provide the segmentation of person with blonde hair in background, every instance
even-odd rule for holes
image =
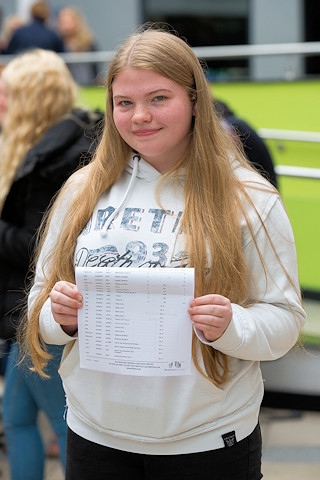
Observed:
[[[64,43],[64,47],[67,52],[88,52],[95,51],[97,48],[94,36],[88,25],[84,16],[80,10],[71,6],[67,6],[59,11],[57,19],[57,29]],[[69,66],[75,80],[81,85],[88,85],[96,83],[97,75],[97,67],[95,63],[80,63],[70,63]]]
[[[2,69],[1,67],[0,74],[0,132],[1,134],[2,127],[8,108],[8,99],[9,95],[8,88],[1,76]],[[0,337],[0,375],[4,375],[7,358],[7,354],[10,347],[10,341],[5,340]],[[3,436],[3,432],[0,435]]]
[[[8,104],[8,89],[6,84],[3,80],[1,76],[1,70],[0,73],[0,133],[1,131],[3,122],[7,112]]]
[[[66,480],[116,480],[207,480],[261,480],[261,441],[259,414],[264,389],[259,361],[280,358],[295,344],[306,318],[302,307],[295,246],[291,226],[278,191],[252,167],[215,114],[203,68],[188,43],[171,33],[151,28],[143,28],[126,40],[109,64],[106,82],[107,97],[104,130],[92,162],[71,177],[61,191],[47,220],[39,251],[35,276],[28,298],[29,308],[22,343],[25,354],[30,354],[35,369],[44,376],[50,344],[65,345],[60,371],[67,398],[67,441]],[[132,269],[149,268],[150,278],[157,268],[194,268],[195,294],[189,304],[170,309],[170,322],[181,320],[179,333],[166,339],[178,347],[180,338],[188,328],[194,342],[187,353],[191,363],[190,372],[170,376],[170,361],[162,375],[157,375],[157,361],[135,376],[135,362],[129,357],[135,341],[145,334],[145,325],[156,325],[161,313],[154,309],[152,291],[148,308],[144,303],[138,312],[126,307],[123,325],[114,315],[106,276],[115,266],[124,269],[119,284]],[[117,369],[96,367],[97,354],[90,369],[79,363],[78,312],[85,307],[88,342],[98,342]],[[105,303],[103,310],[75,284],[77,267],[96,268],[107,283],[99,294]],[[124,354],[109,330],[118,329],[120,337],[128,334],[128,340],[123,340]],[[150,349],[164,350],[155,326]],[[127,361],[133,370],[121,370]]]
[[[9,62],[2,72],[1,79],[7,88],[8,100],[8,109],[3,121],[0,139],[1,156],[0,169],[0,337],[11,342],[5,373],[5,384],[3,400],[3,419],[11,480],[43,480],[45,455],[45,447],[38,427],[38,415],[40,410],[45,413],[58,440],[61,463],[65,466],[66,426],[64,418],[65,396],[58,369],[63,347],[54,345],[50,351],[52,358],[48,365],[49,380],[43,380],[36,372],[31,372],[27,362],[21,362],[16,330],[25,304],[25,292],[32,273],[30,267],[36,240],[36,232],[41,222],[43,215],[55,194],[70,175],[77,169],[81,162],[88,161],[93,140],[93,133],[98,120],[96,114],[87,110],[76,108],[77,86],[62,58],[53,51],[37,49],[23,53]]]

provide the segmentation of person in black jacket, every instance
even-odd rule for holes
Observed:
[[[274,167],[273,161],[269,151],[262,139],[254,129],[245,121],[237,116],[229,107],[226,103],[215,99],[213,103],[216,112],[221,119],[226,128],[230,130],[236,141],[240,141],[242,145],[244,152],[252,165],[277,188],[278,186],[277,176]]]
[[[38,1],[32,4],[30,11],[31,20],[30,23],[26,24],[15,30],[6,48],[2,53],[9,54],[16,54],[29,49],[38,48],[52,50],[59,53],[64,51],[64,43],[58,34],[47,26],[46,23],[50,15],[50,8],[47,2],[43,1]]]
[[[77,88],[67,67],[59,55],[51,51],[36,49],[22,54],[11,61],[2,71],[2,80],[6,83],[9,93],[7,114],[4,119],[0,141],[1,154],[0,177],[0,338],[12,342],[5,372],[5,386],[3,402],[3,417],[11,476],[11,480],[42,480],[45,455],[43,445],[37,424],[37,417],[40,409],[46,413],[59,442],[60,458],[64,467],[65,455],[66,427],[64,419],[65,397],[61,381],[57,371],[63,347],[52,346],[49,351],[53,356],[48,369],[49,380],[43,380],[35,373],[31,372],[25,364],[20,362],[19,346],[16,340],[16,330],[25,300],[25,292],[32,273],[30,266],[36,241],[36,233],[44,214],[52,199],[65,181],[78,167],[89,161],[95,145],[94,138],[101,118],[100,114],[75,107]]]

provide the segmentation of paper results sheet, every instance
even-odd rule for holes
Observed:
[[[148,376],[162,376],[185,375],[190,373],[191,363],[192,324],[187,310],[194,295],[194,268],[164,268],[158,269],[130,268],[79,267],[76,270],[76,281],[78,289],[83,296],[83,308],[78,311],[79,329],[80,366],[84,368],[129,375]]]

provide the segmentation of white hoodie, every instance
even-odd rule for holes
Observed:
[[[234,436],[239,441],[249,435],[257,424],[263,392],[263,384],[259,362],[278,358],[285,354],[297,341],[305,316],[299,298],[279,265],[276,253],[299,289],[295,245],[290,223],[278,195],[262,189],[250,188],[250,184],[267,185],[261,176],[238,166],[235,170],[237,176],[248,185],[247,189],[276,249],[275,254],[253,208],[248,206],[248,213],[253,225],[254,234],[267,268],[265,273],[244,218],[242,222],[243,247],[253,278],[252,297],[258,302],[248,309],[232,303],[233,317],[224,335],[210,345],[230,356],[231,373],[228,382],[222,388],[218,388],[201,376],[194,367],[190,375],[171,377],[144,377],[114,374],[80,368],[78,340],[67,335],[53,319],[49,298],[42,308],[40,319],[40,333],[45,342],[55,344],[66,344],[60,370],[67,398],[67,421],[70,428],[79,435],[93,442],[121,450],[149,454],[180,454],[210,450],[224,447],[225,437]],[[179,224],[183,207],[183,189],[181,185],[166,187],[165,193],[161,196],[163,209],[157,204],[154,191],[161,175],[144,160],[134,156],[119,181],[99,199],[90,222],[78,239],[75,257],[75,266],[167,267],[179,266],[183,244]],[[49,263],[41,264],[45,253],[55,242],[73,191],[77,187],[81,170],[71,178],[69,192],[60,200],[38,263],[36,277],[28,300],[31,306],[43,283],[43,271],[50,268]],[[200,340],[206,342],[200,331],[196,331]]]

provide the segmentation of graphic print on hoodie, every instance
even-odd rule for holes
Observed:
[[[178,184],[170,187],[166,185],[161,191],[162,208],[157,202],[155,193],[161,174],[148,163],[134,155],[117,183],[107,192],[101,196],[87,225],[78,239],[75,257],[75,265],[83,267],[140,267],[145,268],[180,267],[183,253],[180,223],[183,210],[183,189]]]

